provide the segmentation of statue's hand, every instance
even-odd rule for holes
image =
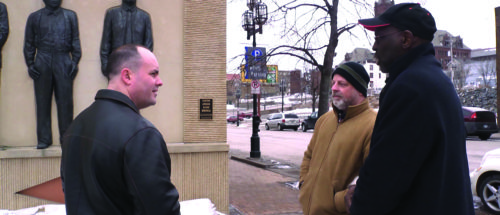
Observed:
[[[37,80],[39,78],[40,74],[34,67],[33,65],[31,66],[29,66],[28,71],[29,75],[33,80]]]
[[[78,65],[74,62],[72,62],[72,65],[71,70],[69,75],[70,75],[71,80],[75,80],[74,79],[76,76],[78,72]]]

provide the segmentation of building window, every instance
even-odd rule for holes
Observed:
[[[379,73],[379,80],[381,77],[381,73]]]
[[[370,78],[373,78],[373,73],[370,73]]]
[[[370,65],[370,71],[373,71],[373,65]]]
[[[370,88],[373,88],[373,81],[370,81]]]

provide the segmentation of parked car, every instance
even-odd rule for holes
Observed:
[[[238,121],[242,121],[244,120],[243,117],[239,117],[237,118],[237,117],[233,115],[234,116],[228,116],[226,120],[227,120],[228,123],[236,123],[237,119],[240,120]]]
[[[489,139],[492,133],[498,133],[498,127],[496,121],[497,121],[495,113],[491,111],[484,109],[476,107],[463,107],[463,112],[465,125],[467,136],[478,136],[481,140],[485,140]]]
[[[251,118],[253,115],[253,113],[249,112],[251,113],[248,113],[240,112],[238,116],[244,118]]]
[[[300,126],[300,121],[299,117],[295,114],[291,113],[276,113],[267,118],[267,122],[265,124],[265,128],[266,130],[270,130],[272,128],[276,128],[280,130],[291,128],[297,131],[299,126]]]
[[[500,215],[500,148],[498,148],[487,152],[483,157],[480,166],[470,173],[471,181],[471,186],[473,195],[478,196],[481,200],[486,209],[490,211],[494,214]]]
[[[315,127],[316,122],[318,118],[318,112],[314,112],[306,118],[301,124],[302,131],[305,132],[309,129],[314,129]]]

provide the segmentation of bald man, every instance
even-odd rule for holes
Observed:
[[[175,215],[180,214],[179,195],[174,185],[170,182],[171,163],[166,144],[162,136],[152,123],[140,115],[139,110],[155,104],[158,90],[163,84],[159,76],[159,66],[155,55],[145,47],[130,44],[118,48],[110,55],[107,69],[105,73],[109,81],[107,89],[99,90],[95,98],[95,102],[76,117],[64,136],[62,148],[61,177],[63,181],[67,214],[170,214]]]

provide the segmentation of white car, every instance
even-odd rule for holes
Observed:
[[[472,172],[470,173],[471,181],[471,186],[473,195],[478,196],[481,200],[484,206],[490,211],[494,214],[500,214],[500,148],[498,148],[487,152],[483,157],[480,166]]]
[[[270,130],[272,128],[276,128],[280,130],[287,129],[285,128],[290,128],[296,131],[297,131],[300,125],[300,119],[296,114],[292,113],[277,113],[273,114],[267,118],[267,122],[265,124],[265,128],[266,130]]]

